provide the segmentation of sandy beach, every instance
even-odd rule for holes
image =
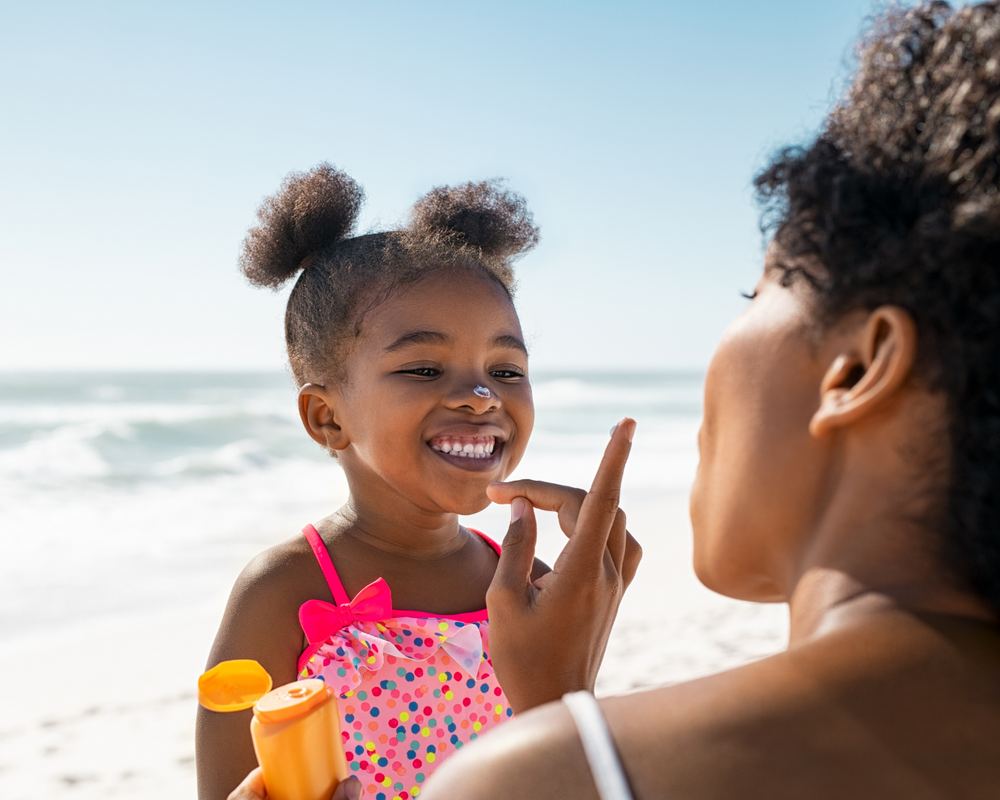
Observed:
[[[180,613],[164,613],[94,625],[54,638],[40,636],[0,650],[0,670],[7,688],[6,711],[0,724],[0,796],[7,800],[78,800],[117,797],[152,800],[195,797],[194,740],[195,687],[225,599],[222,588],[216,602]],[[685,680],[773,653],[782,647],[787,627],[784,607],[751,605],[721,598],[700,587],[690,567],[690,535],[685,496],[677,492],[660,497],[647,490],[622,498],[633,530],[644,546],[644,563],[622,606],[597,688],[600,695]],[[541,518],[540,555],[551,560],[561,542],[553,518]],[[506,509],[493,507],[469,522],[500,536],[505,529]]]
[[[0,407],[0,497],[3,557],[0,561],[0,674],[8,691],[0,721],[0,799],[51,800],[126,797],[141,800],[195,797],[194,743],[195,689],[229,592],[239,572],[252,556],[338,508],[348,497],[342,470],[302,434],[292,387],[282,374],[187,375],[166,374],[8,378]],[[624,600],[596,690],[602,695],[689,679],[780,650],[787,628],[784,607],[755,606],[715,596],[699,584],[692,571],[687,497],[697,464],[696,438],[701,412],[701,376],[674,373],[605,376],[582,374],[540,376],[533,380],[537,418],[529,450],[514,476],[588,487],[607,440],[608,427],[627,413],[640,421],[620,501],[645,557]],[[553,514],[539,514],[538,556],[553,564],[565,540]],[[464,522],[502,540],[510,517],[507,507],[493,506]]]

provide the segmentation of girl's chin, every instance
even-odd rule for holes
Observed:
[[[455,458],[435,451],[435,461],[446,460],[447,467],[443,472],[439,472],[435,483],[438,489],[437,498],[438,506],[450,513],[466,516],[478,513],[489,507],[492,502],[486,495],[486,489],[493,483],[502,480],[510,472],[497,452],[492,458],[480,459]]]
[[[482,486],[475,489],[468,487],[451,492],[438,492],[433,498],[434,505],[443,512],[464,516],[474,515],[488,508],[493,503],[487,496],[485,491],[489,483],[485,481]]]
[[[481,500],[465,500],[457,501],[448,505],[448,512],[461,516],[470,516],[478,513],[488,508],[491,502],[484,494]]]

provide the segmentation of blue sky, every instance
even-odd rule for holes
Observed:
[[[738,293],[754,284],[763,250],[749,182],[775,148],[813,135],[843,81],[852,44],[873,6],[861,0],[733,2],[396,2],[48,2],[5,4],[0,34],[0,369],[175,368],[226,369],[281,367],[283,296],[245,286],[235,269],[238,246],[260,200],[288,173],[328,160],[349,172],[368,192],[361,228],[401,220],[414,200],[434,185],[501,176],[526,196],[542,231],[542,243],[519,264],[519,307],[537,368],[704,368],[727,321],[744,305]]]

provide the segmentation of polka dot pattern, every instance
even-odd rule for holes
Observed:
[[[420,795],[421,785],[441,762],[492,727],[513,715],[496,680],[488,654],[488,621],[466,622],[445,618],[402,617],[378,622],[358,621],[335,633],[300,663],[299,679],[321,678],[337,692],[341,721],[341,732],[350,771],[361,780],[366,800],[407,800]]]

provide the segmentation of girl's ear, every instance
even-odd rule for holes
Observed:
[[[821,437],[839,428],[848,426],[867,416],[889,398],[895,395],[908,379],[915,359],[917,343],[916,325],[908,312],[896,306],[883,306],[873,310],[863,324],[857,327],[856,333],[847,337],[845,349],[836,357],[824,376],[820,389],[820,406],[811,419],[809,429],[812,436]]]
[[[317,443],[331,451],[337,451],[345,449],[349,443],[346,433],[339,423],[336,411],[337,405],[336,393],[318,384],[309,383],[302,386],[299,392],[298,402],[301,419],[307,432]]]

